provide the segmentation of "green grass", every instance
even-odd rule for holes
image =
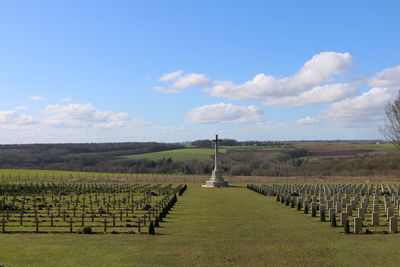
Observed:
[[[330,227],[328,222],[322,223],[317,219],[276,202],[274,197],[265,197],[242,187],[216,189],[202,188],[197,184],[191,186],[179,200],[162,227],[157,229],[159,235],[153,236],[135,234],[127,235],[28,234],[0,234],[0,263],[9,266],[396,266],[399,260],[398,245],[400,234],[380,235],[345,235],[341,233],[342,229]]]
[[[240,151],[269,151],[274,150],[272,151],[280,150],[284,150],[288,149],[281,146],[223,146],[221,147],[227,149],[225,150]]]
[[[171,158],[174,160],[181,160],[179,161],[188,160],[195,160],[193,159],[202,160],[211,160],[214,153],[214,149],[184,148],[186,149],[177,149],[158,152],[131,155],[123,156],[119,158],[131,158],[138,159],[145,158],[153,160],[158,160],[166,158]],[[223,153],[227,152],[225,148],[219,150],[219,152]]]

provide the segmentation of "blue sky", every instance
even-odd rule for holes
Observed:
[[[400,5],[397,1],[347,1],[0,1],[0,143],[157,141],[170,142],[210,138],[217,132],[221,137],[242,140],[358,139],[382,139],[379,129],[383,124],[383,111],[385,104],[395,98],[400,87],[400,38],[398,34]]]

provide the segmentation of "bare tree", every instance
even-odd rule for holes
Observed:
[[[400,149],[400,90],[398,96],[393,102],[391,102],[387,103],[385,107],[385,122],[384,126],[381,130],[381,131],[385,137],[389,140],[399,149]]]

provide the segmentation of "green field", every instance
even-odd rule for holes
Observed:
[[[278,150],[282,150],[287,149],[281,146],[223,146],[221,147],[227,150],[240,151],[265,151]]]
[[[214,153],[214,149],[187,148],[183,149],[177,149],[158,152],[131,155],[123,156],[119,158],[131,158],[138,159],[145,158],[153,160],[158,160],[166,158],[171,158],[174,160],[192,160],[196,159],[199,160],[211,160]],[[219,152],[223,153],[227,152],[225,148],[221,148],[223,149],[219,149]]]
[[[38,234],[0,234],[0,263],[9,266],[397,266],[400,259],[398,248],[400,234],[344,235],[339,228],[331,228],[328,223],[321,223],[318,218],[314,218],[276,202],[274,197],[266,197],[246,189],[243,184],[236,187],[216,189],[202,188],[196,184],[190,186],[183,196],[178,198],[178,202],[162,227],[157,229],[159,235],[153,236],[142,234],[120,235]]]

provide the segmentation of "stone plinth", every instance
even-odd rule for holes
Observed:
[[[202,185],[202,187],[227,187],[229,186],[227,181],[216,181],[208,180],[205,185]]]
[[[212,172],[212,176],[210,180],[206,181],[206,184],[204,185],[201,186],[203,187],[225,187],[229,186],[227,181],[224,181],[221,174],[218,170],[213,170]]]

